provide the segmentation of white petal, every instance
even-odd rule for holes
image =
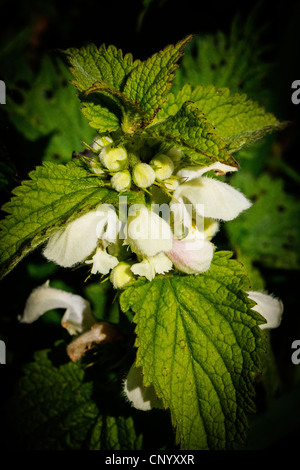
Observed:
[[[124,382],[124,392],[128,399],[132,404],[136,408],[140,410],[147,411],[153,408],[162,408],[162,401],[156,396],[154,388],[152,385],[148,387],[144,387],[143,383],[143,379],[141,371],[141,368],[137,368],[133,365],[130,369],[128,373],[127,377]]]
[[[169,251],[172,247],[173,239],[173,235],[169,224],[155,213],[142,206],[136,211],[136,215],[129,215],[126,230],[127,236],[125,243],[130,245],[131,248],[135,253],[146,256],[154,256],[160,252],[164,251],[165,252]]]
[[[267,323],[260,325],[260,329],[272,328],[276,328],[280,325],[282,317],[283,311],[283,304],[281,300],[270,295],[264,294],[260,292],[254,291],[247,292],[248,296],[251,300],[255,301],[257,305],[251,308],[259,313],[266,319]]]
[[[199,177],[181,185],[174,191],[174,199],[182,198],[186,204],[192,204],[196,211],[199,215],[215,219],[219,219],[227,221],[233,219],[238,216],[239,213],[251,207],[251,202],[240,192],[238,190],[227,184],[211,178]]]
[[[155,270],[154,266],[150,263],[149,259],[145,258],[144,260],[139,263],[133,264],[131,267],[131,271],[136,275],[146,277],[150,282],[155,276]]]
[[[110,270],[117,266],[118,262],[119,262],[117,258],[107,253],[106,250],[102,250],[101,248],[97,248],[95,255],[92,258],[92,260],[87,260],[86,263],[89,264],[93,264],[91,271],[92,274],[96,274],[99,273],[104,274],[108,274]]]
[[[177,239],[180,239],[186,236],[192,225],[192,210],[191,206],[186,206],[183,202],[182,198],[178,198],[177,202],[170,202],[170,209],[173,216],[172,221],[173,232]]]
[[[150,282],[155,276],[155,274],[164,274],[172,269],[172,261],[164,253],[160,253],[155,256],[143,259],[140,263],[135,263],[137,264],[132,265],[131,270],[134,274],[146,277]]]
[[[103,237],[103,241],[107,244],[116,239],[119,226],[119,222],[114,210],[108,204],[104,204],[80,217],[66,226],[66,228],[60,230],[50,237],[43,253],[46,258],[64,267],[70,267],[85,260],[95,249],[97,245],[97,239]]]
[[[49,287],[49,282],[46,282],[45,284],[34,289],[27,300],[23,314],[19,321],[26,323],[30,323],[36,320],[46,312],[53,309],[60,308],[67,309],[62,319],[62,325],[68,330],[70,334],[73,334],[87,330],[96,321],[91,312],[90,303],[80,296],[55,288]]]
[[[218,162],[214,162],[214,163],[208,166],[193,166],[184,168],[178,171],[177,176],[179,176],[185,179],[185,181],[188,181],[192,179],[197,178],[201,176],[205,173],[209,171],[213,170],[217,173],[215,174],[220,174],[222,175],[227,173],[228,172],[233,172],[238,170],[238,168]]]
[[[199,238],[192,240],[187,239],[181,240],[174,240],[173,249],[168,254],[168,256],[176,267],[180,270],[188,274],[198,274],[207,271],[210,267],[215,247],[211,242]]]

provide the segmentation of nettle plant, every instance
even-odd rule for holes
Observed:
[[[2,208],[8,214],[1,223],[1,275],[5,275],[29,252],[42,244],[44,257],[63,267],[83,266],[83,283],[88,278],[111,281],[122,311],[135,325],[131,347],[136,357],[120,385],[120,399],[145,413],[154,408],[169,410],[176,437],[175,443],[183,449],[228,449],[246,440],[247,415],[255,410],[253,380],[261,371],[260,357],[264,350],[263,329],[276,327],[280,324],[283,307],[280,300],[265,293],[251,291],[251,284],[243,265],[233,258],[233,252],[217,250],[214,240],[221,223],[232,220],[252,205],[240,191],[223,181],[225,175],[240,170],[233,153],[284,125],[244,94],[232,94],[229,89],[216,90],[213,85],[192,87],[188,84],[175,94],[170,90],[179,59],[191,36],[174,45],[170,45],[145,61],[136,60],[112,46],[98,48],[93,45],[66,51],[84,115],[98,134],[93,142],[84,143],[85,150],[64,165],[46,161],[29,174],[30,178],[13,191],[14,198]],[[31,323],[51,308],[66,308],[62,324],[74,338],[67,347],[71,365],[79,363],[88,349],[105,342],[117,341],[122,333],[118,325],[97,321],[87,299],[52,287],[47,283],[32,291],[20,321]],[[99,426],[93,442],[102,435]]]

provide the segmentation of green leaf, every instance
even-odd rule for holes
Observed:
[[[300,205],[299,200],[284,191],[284,181],[280,179],[275,179],[267,174],[256,177],[245,171],[231,178],[232,185],[240,189],[253,202],[253,206],[235,220],[227,223],[226,228],[232,246],[236,249],[240,249],[243,254],[251,256],[252,260],[271,268],[300,269],[300,228],[299,215]]]
[[[57,230],[95,207],[101,203],[109,203],[118,206],[119,195],[116,191],[103,187],[104,183],[99,177],[87,170],[84,164],[79,160],[74,160],[64,165],[59,165],[48,161],[29,174],[31,179],[24,182],[12,192],[14,196],[10,202],[4,205],[2,209],[9,214],[0,222],[0,273],[1,277],[8,273],[25,255],[43,242]],[[138,203],[144,201],[139,193],[131,192],[122,194],[127,198],[128,203]]]
[[[179,110],[175,114],[148,127],[145,131],[150,135],[159,138],[175,147],[180,148],[189,156],[191,163],[198,164],[205,164],[212,163],[211,160],[229,164],[233,166],[238,166],[234,159],[228,152],[226,148],[226,143],[219,137],[213,133],[214,127],[207,120],[204,115],[193,102],[186,101]]]
[[[83,113],[88,118],[90,125],[102,132],[107,131],[115,131],[121,126],[124,133],[131,133],[135,130],[148,124],[157,112],[164,99],[164,96],[170,88],[177,62],[182,54],[182,50],[191,38],[191,35],[176,44],[167,46],[164,50],[153,55],[145,61],[133,61],[131,54],[124,55],[112,45],[107,48],[103,45],[98,49],[93,45],[77,49],[70,49],[66,51],[70,64],[70,69],[75,79],[73,83],[80,92],[80,98],[84,106]],[[121,108],[122,116],[120,116],[120,110],[114,108],[117,103],[117,108]],[[93,92],[93,96],[85,96]],[[98,92],[96,98],[94,92]]]
[[[183,449],[225,449],[232,448],[235,441],[244,442],[247,425],[246,413],[254,410],[252,398],[254,392],[252,384],[253,373],[259,371],[260,364],[259,355],[261,351],[261,332],[257,325],[263,322],[262,318],[251,309],[253,302],[249,300],[244,291],[249,289],[249,281],[241,264],[229,259],[232,253],[220,252],[215,254],[210,270],[197,276],[158,276],[152,282],[140,281],[124,290],[120,298],[121,308],[125,311],[131,308],[135,312],[134,321],[136,325],[137,366],[142,366],[145,386],[153,384],[159,397],[163,400],[164,406],[170,408],[172,421],[177,431],[177,439]]]
[[[244,94],[231,94],[230,89],[223,89],[217,90],[214,85],[203,86],[199,86],[194,89],[188,84],[179,91],[177,95],[169,94],[166,103],[157,118],[165,118],[170,115],[174,115],[187,100],[191,101],[202,111],[209,122],[214,126],[216,134],[226,141],[228,152],[234,152],[240,149],[244,146],[259,139],[265,135],[285,127],[287,123],[280,122],[270,113],[266,113],[264,109]]]
[[[47,349],[35,353],[34,362],[28,364],[24,367],[23,374],[17,385],[14,395],[9,404],[10,422],[14,422],[16,435],[19,447],[28,450],[78,450],[87,449],[91,450],[140,449],[142,437],[136,435],[133,421],[131,417],[115,416],[109,416],[102,414],[94,400],[94,382],[85,380],[85,371],[78,364],[69,362],[56,367],[49,358],[51,353]]]
[[[132,72],[127,80],[123,91],[126,96],[134,102],[138,104],[150,118],[156,114],[164,99],[164,96],[170,88],[174,75],[173,73],[177,66],[176,64],[182,55],[183,49],[191,39],[191,35],[178,42],[175,46],[169,45],[163,50],[153,55],[148,59],[137,66]]]
[[[32,142],[43,137],[48,137],[43,158],[48,161],[65,162],[71,159],[73,151],[77,152],[82,151],[81,140],[91,141],[96,133],[89,126],[80,111],[80,103],[72,86],[69,82],[71,76],[65,65],[59,60],[53,60],[48,56],[44,56],[37,75],[27,66],[17,79],[9,85],[12,97],[16,94],[20,101],[16,102],[9,96],[6,108],[10,120],[23,135]]]

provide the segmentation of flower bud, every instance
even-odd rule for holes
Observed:
[[[124,262],[120,262],[117,266],[113,268],[110,274],[110,280],[112,283],[115,289],[120,289],[135,278],[133,274],[130,269],[131,265],[130,264],[123,261]]]
[[[132,173],[134,183],[139,187],[142,188],[146,188],[150,186],[154,183],[155,179],[155,172],[151,166],[146,163],[139,163],[134,166],[133,171],[133,175]]]
[[[111,178],[111,182],[112,188],[116,190],[117,192],[121,192],[126,190],[130,188],[131,184],[131,176],[129,171],[128,170],[124,170],[117,173]]]
[[[92,146],[96,151],[99,151],[104,147],[112,143],[113,142],[111,138],[107,136],[103,137],[99,137],[94,140]]]
[[[168,191],[175,191],[179,185],[178,179],[174,178],[171,177],[164,180],[163,183],[165,187]]]
[[[105,175],[105,171],[104,171],[102,166],[100,162],[95,158],[94,158],[90,161],[90,165],[92,169],[96,174],[101,175]]]
[[[120,146],[115,148],[110,145],[106,145],[100,153],[100,160],[103,165],[108,169],[112,171],[118,171],[124,169],[128,163],[127,154],[126,150]]]
[[[150,163],[153,168],[154,168],[156,177],[159,180],[164,180],[170,177],[172,174],[174,170],[174,166],[173,162],[170,157],[164,154],[159,154],[152,159]]]
[[[173,162],[178,162],[182,158],[183,154],[182,150],[177,148],[171,148],[167,153],[167,155],[171,158]]]

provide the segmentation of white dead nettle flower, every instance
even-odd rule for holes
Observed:
[[[183,153],[181,149],[177,148],[171,148],[167,153],[167,154],[172,160],[172,161],[176,163],[180,161],[183,155]]]
[[[251,309],[257,312],[266,319],[266,323],[260,325],[260,329],[265,329],[276,328],[280,325],[284,308],[281,300],[270,295],[255,291],[250,291],[246,293],[250,299],[256,302],[256,305]]]
[[[173,235],[169,224],[162,218],[154,212],[139,204],[138,207],[131,206],[131,210],[129,213],[125,230],[126,237],[124,243],[130,246],[131,250],[142,257],[151,257],[156,255],[161,252],[167,252],[171,250],[173,245]]]
[[[156,274],[164,274],[172,269],[172,262],[165,253],[160,253],[151,257],[145,258],[140,262],[132,265],[131,270],[135,275],[146,277],[150,281],[154,278]]]
[[[112,143],[104,147],[101,151],[99,157],[101,162],[106,169],[113,171],[119,171],[124,169],[128,164],[128,159],[126,150],[122,147],[112,147]]]
[[[120,289],[124,287],[124,286],[135,279],[133,274],[131,271],[131,264],[128,263],[124,261],[117,264],[112,270],[110,274],[110,280],[112,283],[115,289]]]
[[[251,202],[240,192],[229,185],[212,178],[199,176],[196,178],[190,179],[187,183],[180,184],[173,194],[175,200],[182,199],[184,203],[191,204],[199,215],[214,219],[228,221],[235,218],[243,211],[252,206]],[[203,172],[209,171],[210,167],[206,167],[201,170]],[[174,203],[171,200],[171,205]]]
[[[166,179],[163,182],[164,187],[169,191],[174,191],[178,188],[179,184],[179,182],[177,178],[171,177]]]
[[[140,410],[147,411],[153,408],[163,408],[162,401],[158,398],[156,394],[153,386],[145,387],[143,384],[143,378],[141,368],[138,368],[132,365],[124,382],[124,394],[132,406]]]
[[[105,270],[111,269],[112,260],[106,252],[105,248],[111,243],[116,241],[120,227],[120,223],[113,207],[107,204],[102,204],[96,209],[91,211],[68,224],[65,228],[60,230],[50,237],[43,253],[46,258],[57,263],[59,265],[65,267],[71,267],[83,261],[94,252],[97,247],[100,239],[100,246],[93,258],[93,272],[100,272],[99,267],[101,263],[108,267]],[[117,259],[113,262],[117,264]]]
[[[150,164],[153,168],[157,179],[162,181],[170,177],[172,174],[174,170],[174,164],[171,158],[168,156],[164,154],[161,154],[157,155],[151,160]]]
[[[134,183],[140,188],[147,188],[153,184],[155,180],[156,176],[155,172],[151,166],[146,163],[145,163],[139,162],[141,163],[138,163],[133,167],[132,176]]]
[[[129,189],[131,185],[131,176],[129,171],[128,170],[124,170],[119,172],[112,176],[111,181],[112,188],[119,192],[125,191]]]
[[[62,308],[66,309],[61,321],[63,327],[65,327],[70,334],[73,335],[80,333],[90,328],[96,321],[91,312],[90,303],[80,296],[59,289],[53,288],[49,286],[49,280],[44,284],[34,289],[27,300],[23,314],[19,319],[22,323],[31,323],[35,321],[46,312],[53,309]]]
[[[177,269],[188,274],[198,274],[207,271],[210,267],[214,251],[216,247],[207,239],[205,233],[192,226],[189,231],[188,236],[181,240],[174,239],[172,250],[167,253],[167,255],[173,263]]]

